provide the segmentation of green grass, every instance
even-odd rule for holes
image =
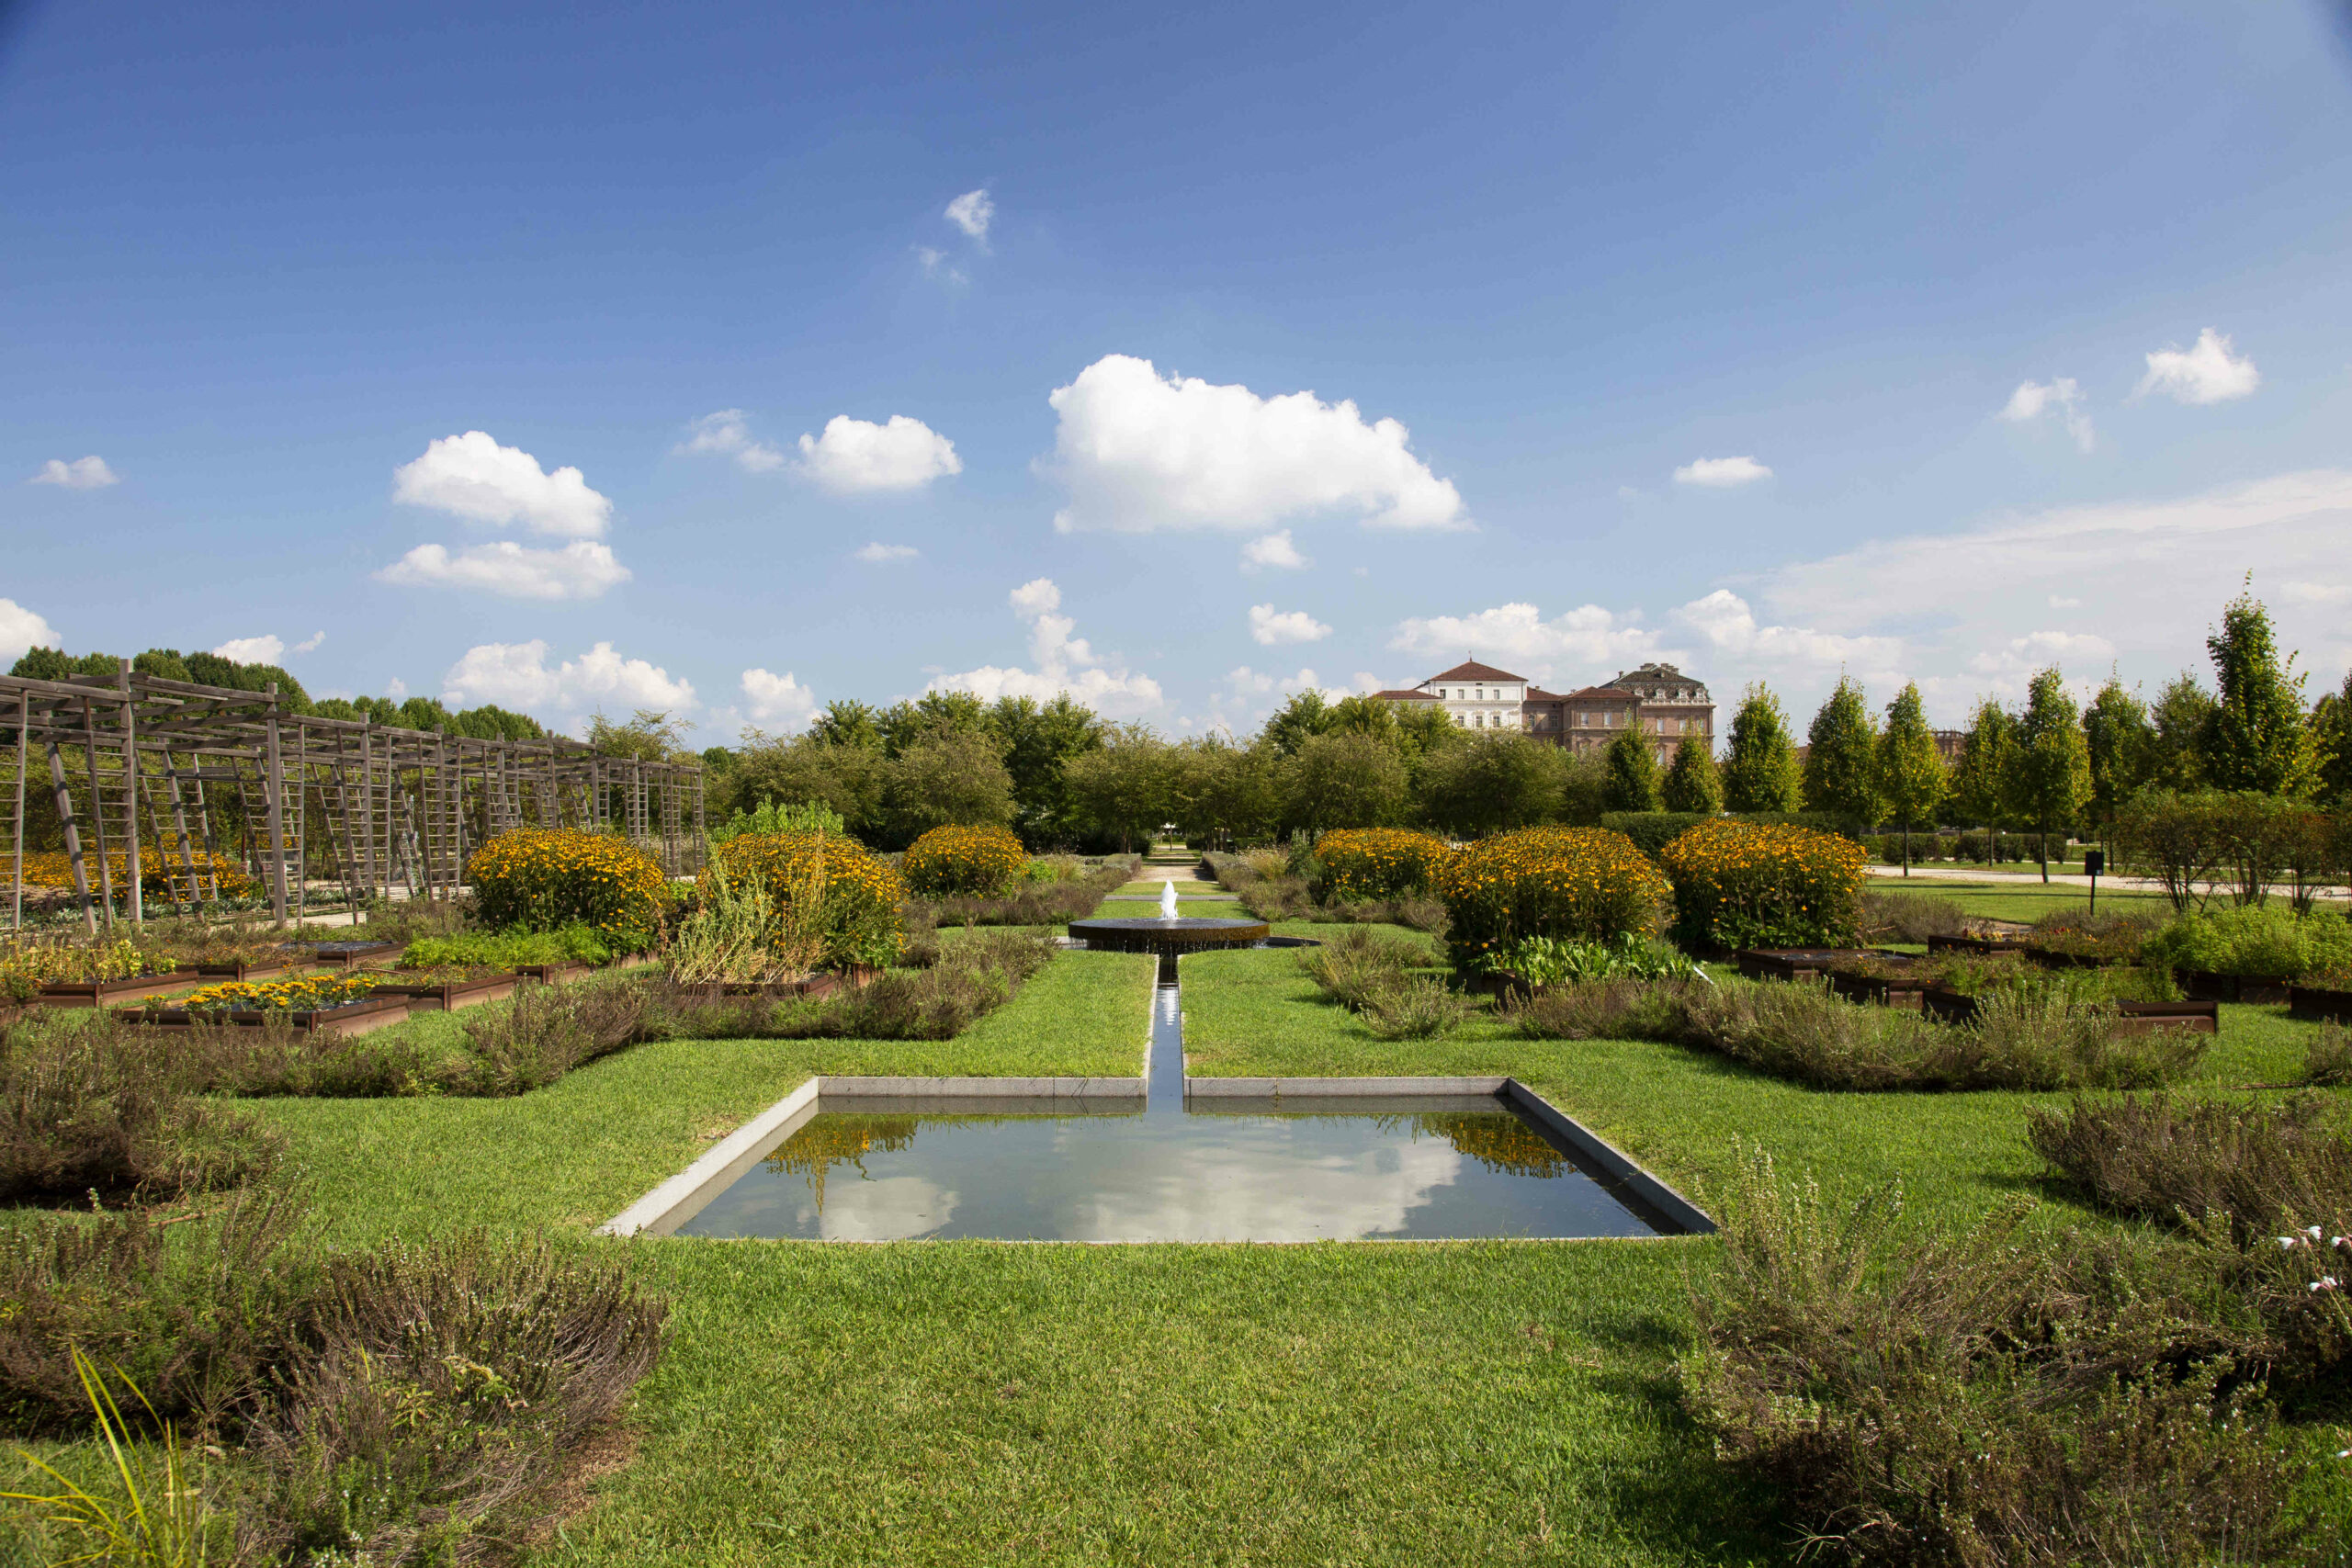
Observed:
[[[1954,899],[1968,915],[2029,923],[2062,908],[2084,907],[2088,901],[2089,888],[2079,885],[1984,883],[1936,878],[1916,874],[1910,879],[1872,877],[1866,886],[1871,892],[1913,892]],[[2101,887],[2097,904],[2103,912],[2111,907],[2119,912],[2127,908],[2169,914],[2171,904],[2161,893]]]

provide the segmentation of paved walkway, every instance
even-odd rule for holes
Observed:
[[[1914,863],[1911,877],[1950,882],[1961,881],[1988,886],[2042,886],[2042,877],[2038,868],[2012,872],[1984,866],[1959,866],[1942,863]],[[2156,879],[2120,874],[2106,874],[2098,879],[2101,890],[2164,893],[2163,884]],[[2063,873],[2053,868],[2048,885],[2089,888],[2092,878],[2078,873]],[[1893,879],[1899,884],[1905,879],[1901,866],[1873,864],[1867,868],[1870,876]],[[2228,897],[2231,885],[2213,883],[2207,886],[2208,894]],[[2339,889],[2318,895],[2324,899],[2341,900],[2352,895]]]

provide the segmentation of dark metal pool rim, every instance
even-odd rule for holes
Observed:
[[[1198,918],[1092,918],[1071,922],[1067,929],[1071,939],[1084,941],[1091,950],[1159,953],[1163,954],[1250,947],[1272,939],[1268,923],[1250,919]]]

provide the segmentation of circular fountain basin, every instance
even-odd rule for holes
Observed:
[[[1179,954],[1184,953],[1249,947],[1268,940],[1271,933],[1267,922],[1238,919],[1179,918],[1099,918],[1071,921],[1067,930],[1071,939],[1084,941],[1091,950]]]

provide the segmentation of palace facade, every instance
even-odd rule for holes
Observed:
[[[1433,676],[1414,688],[1376,693],[1377,698],[1396,704],[1432,704],[1463,728],[1514,729],[1541,741],[1578,752],[1603,748],[1629,728],[1651,737],[1653,751],[1663,763],[1685,736],[1697,735],[1713,750],[1713,705],[1704,683],[1665,663],[1647,664],[1602,682],[1563,694],[1545,692],[1524,677],[1472,660]]]

